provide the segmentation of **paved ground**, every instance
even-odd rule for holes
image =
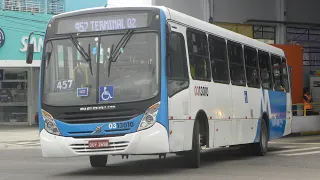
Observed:
[[[198,169],[186,169],[182,158],[175,156],[170,157],[165,160],[158,160],[155,156],[146,157],[132,156],[127,160],[123,160],[119,157],[110,157],[109,166],[101,169],[93,169],[91,168],[87,157],[65,159],[46,159],[41,157],[41,153],[39,148],[27,149],[29,145],[20,145],[19,148],[11,146],[0,149],[0,179],[20,180],[49,179],[59,180],[60,179],[69,180],[73,179],[82,180],[106,179],[111,180],[115,179],[120,180],[128,179],[133,180],[148,180],[159,179],[190,180],[188,179],[202,180],[206,179],[211,180],[289,180],[319,180],[320,176],[320,136],[309,136],[305,137],[296,137],[284,138],[270,143],[270,153],[264,157],[243,157],[236,148],[205,153],[202,156],[202,167]]]
[[[39,134],[38,127],[34,126],[35,127],[21,126],[0,126],[0,148],[17,148],[29,146],[31,147],[38,146],[40,145],[39,140]]]

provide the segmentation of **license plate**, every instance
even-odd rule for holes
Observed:
[[[89,148],[101,148],[108,147],[109,145],[109,140],[96,140],[92,141],[89,141],[88,144]]]

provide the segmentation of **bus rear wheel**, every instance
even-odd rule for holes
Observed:
[[[256,155],[261,156],[265,156],[267,154],[268,148],[268,140],[269,142],[268,134],[269,136],[267,124],[265,120],[262,120],[261,125],[260,135],[260,139],[259,143],[257,143],[253,144],[253,153]]]
[[[187,158],[188,163],[191,168],[199,168],[200,166],[200,145],[201,147],[200,140],[200,132],[199,121],[196,120],[194,125],[192,146],[192,150],[188,152],[185,158]]]
[[[91,166],[95,168],[104,167],[106,166],[108,158],[108,156],[104,155],[100,156],[100,155],[98,156],[90,156],[90,162]]]
[[[269,139],[268,137],[269,135],[266,121],[264,120],[262,120],[260,129],[260,138],[258,143],[248,144],[247,144],[240,146],[240,148],[241,152],[245,155],[254,156],[264,156],[267,154],[268,148],[268,143]]]

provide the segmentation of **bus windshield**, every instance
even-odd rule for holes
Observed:
[[[159,56],[158,52],[159,48],[159,42],[157,33],[147,32],[149,33],[133,33],[126,46],[118,49],[120,55],[115,59],[109,55],[115,54],[114,49],[125,34],[98,36],[75,37],[77,42],[90,57],[85,59],[71,38],[59,39],[52,39],[46,42],[45,54],[51,53],[51,56],[45,56],[44,70],[43,101],[45,104],[53,106],[73,106],[99,104],[117,103],[124,102],[140,101],[151,98],[157,95],[159,90]],[[111,58],[114,61],[110,62]]]

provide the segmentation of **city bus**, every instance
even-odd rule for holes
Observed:
[[[287,62],[285,54],[281,49],[219,27],[166,7],[158,6],[147,6],[143,7],[100,7],[69,12],[53,16],[48,23],[45,34],[40,70],[38,111],[42,156],[56,158],[88,156],[92,167],[105,167],[109,156],[117,155],[127,158],[131,155],[154,155],[164,159],[167,154],[177,154],[187,161],[188,167],[199,168],[201,164],[200,153],[206,150],[235,146],[248,155],[264,156],[268,151],[268,142],[274,139],[283,137],[291,133],[291,123],[292,117],[290,87]],[[31,65],[33,59],[33,44],[28,43],[26,62]]]

